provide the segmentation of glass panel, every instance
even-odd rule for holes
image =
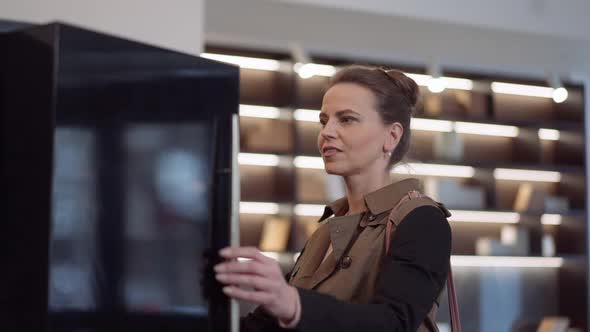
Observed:
[[[125,246],[126,252],[124,302],[131,309],[143,311],[195,311],[206,314],[206,302],[200,292],[198,266],[201,266],[201,254],[208,244],[209,224],[209,192],[211,143],[209,127],[192,123],[191,125],[139,125],[131,127],[125,133],[127,196],[126,209]]]
[[[66,309],[76,309],[89,310],[95,308],[96,300],[93,290],[96,278],[93,268],[96,258],[96,222],[97,218],[96,179],[96,171],[94,159],[95,137],[90,130],[74,128],[61,128],[56,131],[54,139],[55,143],[52,212],[52,229],[51,234],[49,300],[50,308],[59,310]]]
[[[212,143],[209,123],[181,125],[134,125],[125,128],[121,137],[121,149],[107,146],[100,148],[98,142],[105,140],[99,135],[115,135],[115,131],[91,131],[87,129],[63,128],[56,129],[53,195],[53,221],[50,261],[50,311],[96,311],[119,309],[106,307],[121,304],[125,310],[138,312],[187,313],[202,315],[207,314],[207,302],[203,297],[199,284],[203,250],[209,246],[209,219]],[[105,196],[114,190],[121,192],[122,204],[111,205]],[[97,187],[98,178],[108,179],[113,172],[122,172],[120,183],[115,180]],[[110,159],[98,171],[96,155],[102,155]],[[102,215],[119,220],[122,224],[108,220],[99,220]],[[107,208],[108,214],[98,213]],[[116,156],[117,151],[122,151],[122,156]],[[112,161],[121,160],[122,166]],[[106,257],[115,254],[120,257]]]

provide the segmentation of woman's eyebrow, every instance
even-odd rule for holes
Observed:
[[[341,116],[348,113],[352,113],[355,115],[359,115],[360,117],[360,113],[357,112],[350,109],[345,109],[343,110],[338,111],[334,114],[337,116]],[[329,116],[324,112],[322,110],[319,115],[320,118]]]
[[[340,116],[347,113],[352,113],[356,115],[360,115],[359,113],[354,111],[351,109],[346,109],[338,111],[336,113],[337,116]]]

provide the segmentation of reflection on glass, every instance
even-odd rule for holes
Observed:
[[[57,128],[55,138],[50,276],[49,310],[54,312],[119,310],[149,313],[184,313],[202,315],[207,314],[207,302],[202,296],[199,283],[203,249],[208,248],[210,191],[212,151],[211,133],[207,122],[183,125],[147,125],[139,124],[105,130],[99,129]],[[120,192],[121,202],[107,195]],[[108,162],[99,163],[98,157],[107,158]],[[114,171],[119,175],[111,177]]]
[[[126,230],[126,263],[124,296],[126,305],[133,310],[206,312],[206,302],[200,294],[198,268],[202,263],[200,253],[206,248],[208,236],[208,222],[210,163],[210,133],[205,125],[140,125],[129,127],[125,134],[127,195]]]
[[[96,300],[92,290],[95,276],[93,270],[96,254],[95,239],[96,213],[96,198],[95,193],[96,172],[93,158],[94,148],[94,135],[88,130],[73,128],[61,128],[55,131],[54,169],[52,207],[52,238],[50,252],[50,261],[49,304],[51,308],[59,310],[64,309],[83,309],[88,310],[94,308],[96,304]]]

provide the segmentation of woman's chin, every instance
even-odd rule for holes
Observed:
[[[347,174],[347,172],[343,169],[329,165],[325,165],[325,170],[327,174],[343,176]]]

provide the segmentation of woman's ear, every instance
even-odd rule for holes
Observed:
[[[401,140],[404,132],[404,128],[399,122],[395,122],[388,127],[387,135],[384,144],[383,149],[385,153],[389,152],[393,152]]]

